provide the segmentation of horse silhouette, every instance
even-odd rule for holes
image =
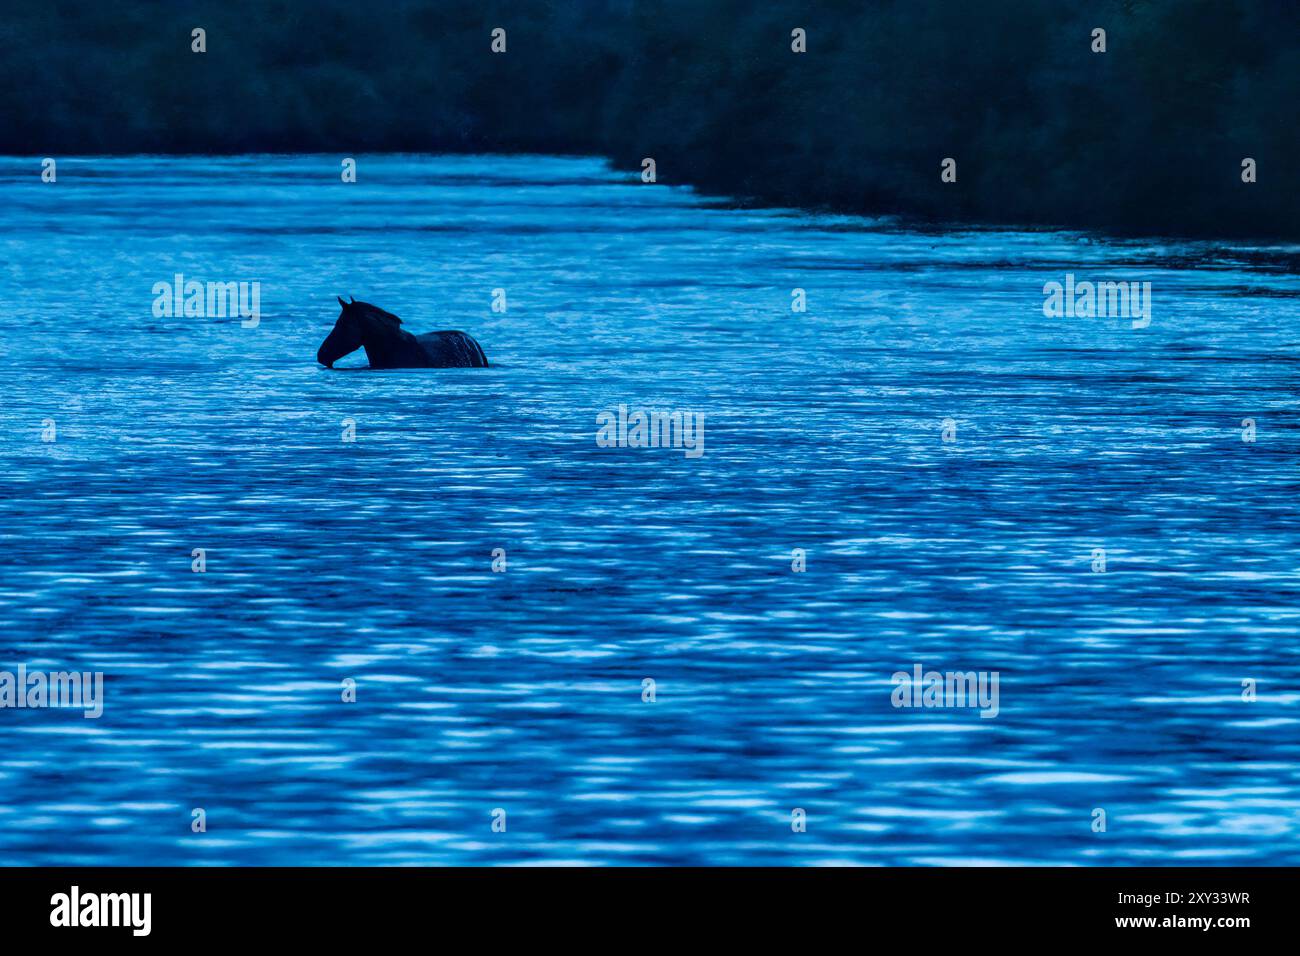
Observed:
[[[488,361],[481,347],[472,337],[461,331],[439,331],[417,336],[403,330],[400,318],[373,305],[353,300],[345,303],[340,296],[341,313],[333,329],[318,349],[317,362],[331,369],[334,362],[359,348],[364,348],[372,369],[415,368],[488,367]]]

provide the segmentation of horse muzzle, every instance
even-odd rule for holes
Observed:
[[[316,358],[318,363],[324,366],[324,367],[332,369],[332,359],[327,358],[323,349],[318,350]]]

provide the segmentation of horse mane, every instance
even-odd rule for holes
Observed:
[[[353,300],[345,308],[354,312],[360,318],[375,321],[383,321],[398,325],[402,325],[402,320],[397,316],[368,303]]]

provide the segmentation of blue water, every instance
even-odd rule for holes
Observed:
[[[1297,249],[1005,231],[915,232],[884,222],[780,210],[749,210],[612,171],[596,159],[361,156],[355,185],[340,182],[338,157],[60,159],[57,184],[41,184],[37,158],[0,159],[0,669],[103,671],[104,716],[57,709],[0,709],[0,864],[1034,864],[1300,864],[1300,580]],[[338,313],[336,293],[395,311],[414,332],[458,327],[478,338],[494,365],[486,371],[325,371],[313,358]],[[596,414],[619,406],[705,413],[705,452],[596,446]],[[1152,320],[1044,317],[1042,284],[1065,277],[1151,281]],[[197,280],[261,282],[261,321],[154,316],[152,286],[179,273]],[[891,675],[914,668],[999,672],[1000,710],[893,708]],[[807,290],[808,312],[790,311],[794,287]],[[206,548],[206,572],[191,571],[192,549]],[[507,571],[492,572],[492,549],[506,549]]]

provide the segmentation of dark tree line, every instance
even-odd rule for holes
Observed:
[[[745,199],[932,219],[1099,228],[1122,232],[1284,236],[1300,234],[1300,110],[1300,4],[1293,0],[866,0],[751,3],[738,0],[329,0],[227,0],[99,3],[46,0],[11,6],[0,26],[0,88],[6,101],[0,152],[25,155],[142,152],[536,151],[604,154],[634,173],[646,155],[657,160],[659,178]],[[1257,161],[1258,183],[1243,184],[1240,165],[1247,156]],[[957,182],[940,182],[940,160],[957,159]],[[493,27],[506,29],[506,54],[488,50]],[[790,51],[793,28],[807,30],[807,54]],[[205,28],[207,53],[191,53],[192,28]],[[1106,29],[1106,53],[1093,53],[1092,30]]]

